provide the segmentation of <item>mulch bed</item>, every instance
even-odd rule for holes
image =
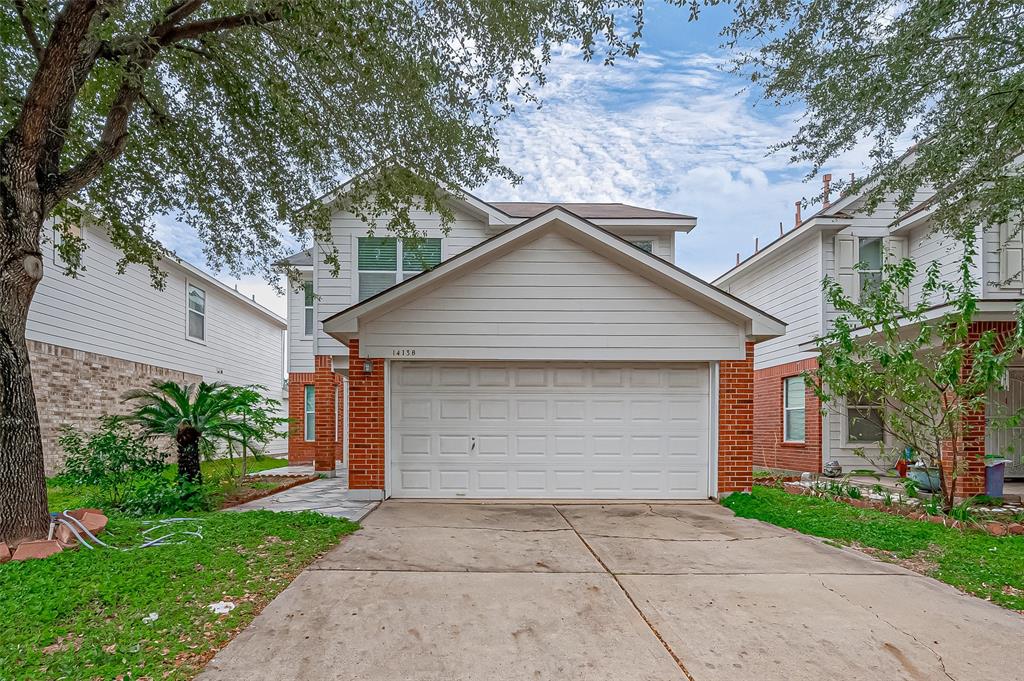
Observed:
[[[266,497],[303,484],[318,480],[319,476],[314,475],[298,477],[294,476],[272,475],[248,476],[242,483],[226,495],[220,506],[221,509],[226,509]],[[272,483],[276,485],[270,488],[254,487],[254,483]]]

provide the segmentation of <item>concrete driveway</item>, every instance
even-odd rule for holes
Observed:
[[[504,504],[389,502],[370,515],[361,530],[308,569],[210,663],[200,680],[352,679],[361,681],[690,680],[700,681],[846,679],[1004,681],[1024,679],[1024,618],[912,572],[769,525],[734,517],[730,511],[714,504]]]

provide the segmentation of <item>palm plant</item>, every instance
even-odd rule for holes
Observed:
[[[150,388],[132,390],[124,394],[124,402],[134,402],[138,405],[132,414],[122,417],[124,421],[138,426],[144,434],[150,437],[169,436],[175,440],[178,453],[178,477],[194,483],[201,484],[200,451],[204,448],[214,449],[219,444],[231,445],[262,435],[248,424],[243,416],[251,406],[250,389],[218,383],[206,383],[182,385],[171,381],[153,383]]]

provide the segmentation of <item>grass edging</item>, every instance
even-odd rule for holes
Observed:
[[[861,508],[818,497],[790,494],[780,489],[755,486],[750,493],[734,493],[720,502],[739,516],[759,520],[864,550],[881,559],[900,564],[949,584],[961,590],[1013,610],[1024,611],[1024,536],[994,536],[980,532],[965,531],[871,509]]]

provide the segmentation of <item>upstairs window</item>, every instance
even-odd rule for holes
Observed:
[[[308,337],[313,335],[314,331],[314,302],[313,281],[305,281],[303,286],[304,296],[304,335]]]
[[[861,300],[865,299],[878,288],[882,278],[883,248],[883,239],[879,237],[860,237],[858,247],[860,268],[859,273]]]
[[[805,442],[805,385],[803,376],[788,377],[783,381],[784,423],[784,442]]]
[[[638,240],[629,242],[635,246],[648,253],[654,254],[653,253],[654,242],[651,240]]]
[[[206,299],[206,295],[204,290],[190,283],[187,287],[187,337],[194,340],[205,341]]]
[[[360,237],[358,241],[357,265],[358,269],[358,301],[363,301],[409,278],[434,267],[441,262],[441,238],[429,238],[398,239],[391,237]]]

